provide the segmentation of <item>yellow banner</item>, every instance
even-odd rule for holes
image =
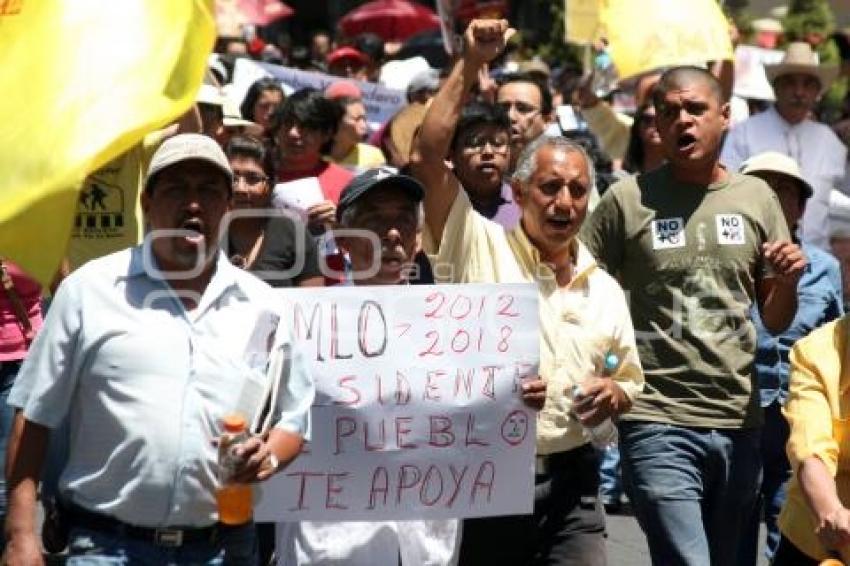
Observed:
[[[564,0],[564,12],[565,20],[564,25],[566,41],[571,43],[588,44],[598,39],[600,35],[600,20],[601,0]]]
[[[610,52],[621,79],[662,67],[684,64],[701,64],[707,61],[732,58],[732,47],[726,20],[715,0],[603,0],[602,16],[604,35],[609,40]]]
[[[0,76],[3,92],[0,101],[0,254],[13,260],[43,284],[50,281],[64,253],[78,199],[78,191],[85,176],[138,143],[145,134],[176,119],[192,105],[203,76],[215,36],[212,0],[0,0],[0,51],[3,55]]]

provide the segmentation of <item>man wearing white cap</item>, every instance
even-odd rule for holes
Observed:
[[[786,485],[792,474],[785,449],[789,434],[788,424],[781,412],[787,398],[790,368],[789,358],[791,346],[817,328],[843,315],[841,274],[838,261],[830,254],[812,245],[803,244],[802,249],[808,260],[807,266],[798,282],[798,309],[790,326],[781,334],[773,335],[766,330],[757,309],[752,309],[751,314],[758,333],[755,367],[764,419],[761,437],[762,483],[757,504],[748,529],[744,529],[739,565],[752,565],[757,563],[758,529],[763,507],[767,535],[765,553],[768,559],[772,558],[779,544],[780,536],[777,519],[786,498]],[[773,189],[777,196],[790,231],[793,233],[813,192],[811,185],[803,177],[796,162],[788,156],[775,152],[765,152],[752,157],[743,163],[740,173],[761,178]]]
[[[142,207],[150,230],[143,244],[87,263],[63,282],[52,304],[48,318],[21,370],[8,403],[20,408],[10,441],[7,564],[39,564],[43,560],[35,528],[36,491],[44,453],[51,431],[67,416],[70,422],[69,457],[58,486],[69,507],[70,540],[68,564],[112,563],[185,564],[255,564],[256,550],[253,524],[225,525],[218,523],[214,493],[218,486],[214,438],[221,434],[221,417],[241,408],[235,400],[249,392],[245,358],[255,325],[267,312],[269,286],[230,263],[218,247],[220,228],[231,201],[233,173],[222,150],[210,137],[187,133],[167,140],[154,154],[145,180]],[[268,478],[297,455],[307,428],[307,413],[314,392],[301,357],[292,357],[285,395],[268,436],[245,440],[234,480],[247,483]]]
[[[812,185],[814,192],[803,217],[801,227],[803,241],[828,250],[829,229],[827,216],[830,191],[840,186],[845,173],[847,150],[830,128],[811,119],[810,115],[820,97],[837,75],[837,68],[818,65],[817,56],[808,43],[797,42],[790,44],[781,63],[764,66],[767,77],[774,90],[776,101],[773,107],[734,126],[725,141],[720,161],[731,170],[737,170],[748,157],[767,151],[775,151],[792,157],[799,165],[803,175]]]

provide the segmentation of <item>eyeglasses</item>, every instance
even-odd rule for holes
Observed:
[[[520,101],[515,102],[506,101],[497,103],[506,113],[509,113],[512,107],[516,109],[517,113],[524,115],[531,115],[540,112],[540,109],[530,104]]]
[[[238,185],[240,179],[244,180],[247,185],[253,186],[268,180],[267,176],[258,173],[252,172],[243,172],[233,171],[233,184],[234,186]]]
[[[478,152],[484,151],[488,143],[493,151],[501,153],[506,151],[509,145],[509,136],[503,136],[470,135],[462,140],[462,144],[463,148]]]

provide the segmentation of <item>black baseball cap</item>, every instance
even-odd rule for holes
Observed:
[[[344,210],[371,191],[380,188],[392,186],[403,189],[415,203],[421,202],[424,197],[425,190],[422,184],[416,179],[407,175],[400,174],[395,168],[385,166],[371,169],[353,178],[343,190],[337,205],[337,218],[341,219]]]

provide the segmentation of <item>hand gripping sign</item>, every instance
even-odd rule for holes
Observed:
[[[296,290],[282,291],[283,315],[312,369],[318,393],[311,411],[312,437],[304,452],[288,467],[262,486],[255,514],[257,521],[296,520],[360,520],[444,518],[528,513],[532,512],[536,414],[521,401],[520,380],[537,373],[539,350],[537,291],[533,285],[449,285],[421,286],[337,287],[307,292]]]

